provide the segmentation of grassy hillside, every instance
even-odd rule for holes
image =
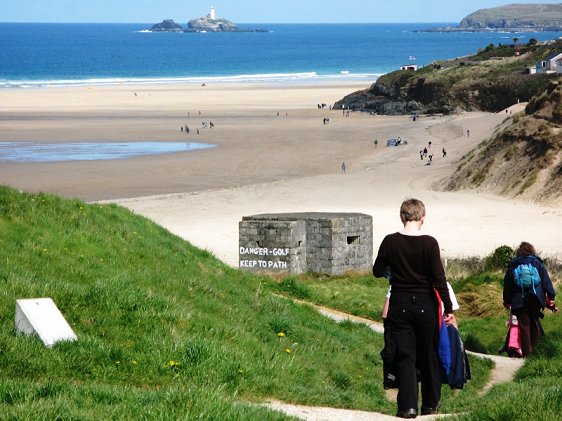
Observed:
[[[51,195],[31,195],[0,187],[0,206],[0,419],[127,419],[136,418],[213,420],[222,419],[283,419],[281,415],[241,403],[273,397],[293,402],[392,411],[392,405],[385,400],[381,384],[380,351],[383,339],[364,327],[345,323],[339,325],[320,316],[310,308],[270,294],[268,280],[234,270],[147,220],[114,205],[89,205],[77,200],[68,201]],[[44,347],[38,338],[15,334],[14,319],[16,298],[51,297],[78,336],[79,341],[56,344],[52,349]]]
[[[520,101],[525,102],[530,100],[533,96],[541,93],[556,76],[533,74],[524,74],[525,68],[531,66],[551,53],[562,51],[562,40],[546,44],[534,42],[513,44],[511,40],[505,45],[496,45],[490,44],[471,56],[435,62],[427,65],[416,71],[405,71],[399,70],[383,75],[368,89],[350,94],[336,103],[335,107],[340,108],[344,105],[352,109],[374,112],[378,114],[439,113],[450,113],[466,110],[477,110],[497,112]]]
[[[382,387],[382,336],[361,325],[346,322],[338,324],[322,316],[307,306],[295,304],[281,293],[371,316],[378,313],[387,284],[369,277],[310,279],[287,278],[279,282],[234,270],[149,221],[115,205],[88,204],[44,194],[31,195],[0,186],[0,368],[0,419],[119,420],[123,419],[272,420],[287,419],[283,415],[252,404],[272,398],[297,403],[394,413],[396,403],[388,401]],[[562,325],[555,316],[544,323],[549,336],[538,357],[530,361],[513,393],[513,400],[523,393],[533,399],[532,406],[550,413],[560,405],[548,397],[557,391],[554,379],[562,374],[562,339],[551,332],[561,331]],[[46,348],[37,337],[17,334],[14,325],[15,299],[51,296],[80,339]],[[488,380],[491,364],[472,357],[473,381],[460,393],[444,388],[443,411],[469,415],[487,405],[497,420],[509,400],[498,406],[493,399],[479,397],[478,392]],[[478,347],[493,348],[504,334],[501,317],[491,315],[488,319],[466,317],[460,325]],[[550,389],[545,396],[531,387],[535,382]],[[548,363],[549,373],[545,379],[542,370]],[[500,327],[493,326],[488,320],[497,321]]]
[[[459,26],[462,28],[492,28],[513,29],[558,30],[562,27],[562,4],[509,4],[493,8],[481,9],[465,17],[461,22]]]
[[[452,392],[443,387],[443,412],[451,411],[463,413],[451,419],[500,421],[515,419],[523,421],[548,420],[560,419],[562,411],[562,387],[559,380],[562,375],[562,315],[547,311],[542,322],[546,334],[535,353],[525,361],[525,365],[516,377],[516,381],[494,387],[483,397],[465,395],[482,380],[478,365],[481,361],[471,358],[473,377],[466,390]],[[457,313],[460,333],[467,348],[473,351],[495,355],[505,340],[507,313],[502,305],[502,286],[506,260],[503,246],[485,259],[450,260],[446,271],[448,279],[452,284],[461,308]],[[320,279],[310,277],[288,278],[277,287],[281,293],[318,303],[360,316],[380,320],[380,313],[388,284],[385,279],[377,279],[367,276],[363,277]],[[562,271],[559,263],[545,259],[546,264],[556,287],[562,280]]]

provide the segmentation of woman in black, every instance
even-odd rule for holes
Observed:
[[[440,255],[439,246],[434,237],[422,234],[420,230],[425,218],[425,205],[417,199],[408,199],[403,202],[400,209],[400,215],[404,228],[399,232],[385,236],[381,244],[373,268],[374,277],[382,277],[388,268],[391,274],[390,283],[392,287],[387,323],[396,346],[396,358],[398,378],[397,416],[404,418],[416,418],[418,411],[418,387],[417,368],[420,372],[422,398],[421,415],[436,414],[440,402],[441,384],[439,364],[437,354],[439,317],[436,290],[443,301],[445,322],[450,325],[453,319],[453,312]]]

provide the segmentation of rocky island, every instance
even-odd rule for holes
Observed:
[[[166,19],[160,23],[153,25],[150,31],[153,32],[230,32],[268,32],[268,30],[260,29],[255,29],[239,28],[235,23],[223,18],[217,18],[214,7],[212,7],[209,14],[205,17],[201,17],[189,20],[187,25],[187,29],[176,23],[171,19]]]
[[[153,25],[150,30],[152,32],[183,32],[184,30],[182,26],[176,23],[171,19],[165,19],[160,23]]]
[[[558,31],[562,31],[562,4],[511,4],[508,5],[485,9],[481,9],[474,12],[465,17],[457,27],[434,28],[421,31],[419,32],[477,32],[492,31],[517,32]]]

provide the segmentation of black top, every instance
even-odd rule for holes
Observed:
[[[453,313],[444,271],[441,261],[439,247],[437,240],[429,235],[411,236],[398,233],[386,235],[381,244],[373,268],[373,274],[377,277],[384,276],[386,268],[390,269],[391,274],[390,283],[392,287],[392,292],[434,293],[434,288],[438,292],[443,302],[445,313]]]

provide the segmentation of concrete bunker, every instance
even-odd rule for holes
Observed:
[[[359,213],[341,213],[306,212],[298,213],[261,214],[243,217],[239,224],[239,268],[254,272],[266,272],[300,274],[308,272],[340,275],[352,270],[361,271],[371,270],[373,254],[373,239],[372,216]]]

